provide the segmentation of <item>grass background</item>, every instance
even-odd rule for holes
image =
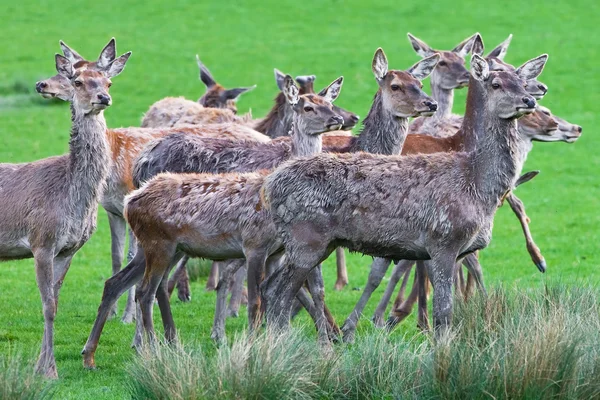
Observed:
[[[551,57],[541,78],[551,89],[542,103],[556,114],[584,127],[584,135],[576,144],[536,144],[525,169],[541,169],[541,175],[518,191],[528,208],[534,234],[547,260],[548,272],[542,276],[528,259],[518,222],[506,206],[497,213],[493,242],[481,257],[488,285],[516,285],[524,290],[552,280],[575,285],[598,282],[598,212],[599,182],[596,175],[600,163],[594,113],[600,101],[597,48],[599,3],[590,1],[520,2],[475,3],[462,0],[449,2],[277,1],[241,2],[155,1],[108,1],[98,2],[4,2],[2,6],[0,88],[0,162],[24,162],[67,152],[70,121],[67,105],[43,101],[33,92],[35,81],[55,74],[53,59],[60,38],[89,59],[94,58],[112,35],[117,38],[118,52],[134,51],[124,73],[113,80],[113,106],[105,112],[109,127],[138,126],[142,115],[152,103],[163,97],[177,95],[196,100],[203,92],[194,58],[197,52],[219,82],[227,87],[259,85],[239,101],[240,113],[250,109],[257,118],[269,110],[276,92],[272,71],[274,67],[293,75],[317,74],[317,87],[324,86],[341,74],[346,78],[339,105],[366,117],[376,86],[370,68],[373,52],[383,46],[392,68],[405,69],[418,60],[405,36],[409,31],[437,49],[449,49],[478,30],[489,50],[511,33],[515,34],[506,61],[517,65],[546,51]],[[59,398],[127,398],[125,366],[133,354],[129,347],[134,328],[113,320],[107,324],[97,354],[98,371],[83,371],[79,353],[89,333],[110,268],[110,249],[107,219],[101,210],[98,231],[74,259],[62,290],[55,335],[57,363],[61,378],[56,387]],[[39,349],[43,322],[32,260],[3,263],[0,284],[0,353],[18,348],[35,357]],[[215,294],[203,292],[204,281],[194,283],[191,304],[172,303],[182,342],[196,341],[208,347]],[[328,304],[341,324],[355,303],[366,280],[370,258],[354,255],[348,257],[350,284],[342,293],[327,291]],[[333,262],[325,265],[326,288],[331,288],[336,276]],[[228,335],[245,328],[245,319],[228,320]],[[455,97],[455,112],[464,111],[464,90]],[[407,320],[402,329],[413,331],[414,319]],[[369,321],[363,320],[359,329],[371,330]],[[369,317],[375,305],[374,301],[366,310]]]

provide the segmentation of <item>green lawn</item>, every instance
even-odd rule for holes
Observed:
[[[67,105],[43,101],[34,94],[34,83],[55,73],[53,58],[60,38],[86,57],[94,58],[112,35],[117,38],[118,52],[134,51],[124,73],[113,80],[113,106],[105,112],[109,127],[138,126],[142,115],[153,102],[165,96],[179,95],[196,100],[203,92],[194,58],[197,52],[219,82],[229,87],[259,85],[254,91],[243,96],[238,107],[241,113],[251,108],[255,117],[265,115],[276,92],[272,71],[274,67],[293,75],[317,74],[317,86],[325,85],[341,74],[346,78],[339,104],[365,117],[377,87],[370,68],[373,53],[380,45],[387,53],[391,68],[406,69],[419,59],[405,37],[409,31],[436,48],[449,49],[478,30],[489,50],[511,33],[515,34],[506,60],[517,65],[546,51],[551,57],[541,78],[551,89],[542,103],[558,115],[584,127],[584,136],[575,144],[538,144],[528,159],[526,169],[541,169],[540,176],[517,191],[527,206],[534,234],[547,260],[548,272],[542,276],[529,260],[518,223],[507,206],[498,212],[493,242],[481,255],[488,285],[515,285],[524,289],[542,285],[548,280],[575,284],[597,284],[600,256],[597,252],[600,184],[596,176],[600,163],[594,113],[600,103],[597,47],[599,3],[590,1],[520,2],[474,3],[461,0],[440,4],[429,2],[301,1],[221,2],[174,1],[167,4],[154,0],[128,2],[108,0],[101,2],[3,2],[0,83],[0,162],[23,162],[63,153],[68,149],[70,119]],[[110,242],[106,216],[100,211],[98,231],[75,258],[62,290],[55,337],[59,373],[58,392],[59,398],[127,398],[125,368],[133,353],[129,346],[134,328],[113,320],[107,324],[96,358],[99,370],[83,371],[79,355],[93,322],[105,280],[110,274]],[[15,348],[34,356],[39,349],[43,322],[32,260],[2,264],[0,323],[0,352]],[[204,293],[203,282],[194,282],[191,304],[172,303],[182,341],[208,344],[215,294]],[[340,322],[348,315],[366,280],[370,258],[352,254],[348,259],[351,284],[342,293],[327,292],[328,304]],[[331,288],[336,277],[333,262],[325,265],[326,288]],[[228,335],[245,328],[244,318],[228,321]],[[455,112],[463,112],[465,90],[456,95]],[[410,318],[402,329],[412,330],[415,324]],[[360,330],[369,329],[370,323],[364,319]],[[375,301],[366,310],[370,317]]]

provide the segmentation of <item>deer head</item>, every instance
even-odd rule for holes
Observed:
[[[200,73],[200,80],[205,84],[207,91],[198,101],[202,106],[210,108],[227,108],[237,114],[237,109],[236,102],[240,95],[246,92],[254,89],[256,85],[249,87],[243,87],[231,89],[225,89],[224,87],[217,83],[208,69],[201,61],[196,54],[196,58]]]
[[[527,62],[513,72],[509,71],[490,71],[488,62],[477,54],[474,54],[471,60],[471,74],[473,78],[480,82],[484,89],[488,109],[491,115],[495,115],[502,119],[513,119],[534,112],[537,105],[535,99],[525,90],[525,82],[529,80],[534,79],[541,73],[547,59],[547,55],[540,56]]]
[[[427,77],[435,68],[440,58],[440,54],[434,54],[421,60],[406,71],[396,70],[388,70],[388,61],[383,51],[380,47],[376,52],[372,64],[372,69],[380,88],[380,92],[384,109],[396,117],[405,118],[421,116],[431,116],[437,109],[437,103],[422,90],[422,85],[421,81]]]
[[[62,41],[59,42],[65,58],[68,60],[74,73],[90,70],[101,72],[110,77],[119,75],[132,52],[125,53],[117,59],[116,56],[116,42],[113,37],[101,52],[97,60],[92,62],[86,60]],[[65,101],[70,101],[73,97],[73,86],[70,79],[60,73],[50,78],[36,82],[36,91],[45,98],[58,98]]]
[[[548,108],[539,105],[534,113],[525,116],[519,120],[519,131],[526,134],[531,140],[547,142],[560,141],[571,143],[579,139],[582,133],[582,127],[571,123],[554,115]]]
[[[491,71],[513,71],[515,70],[514,66],[505,62],[504,59],[512,39],[512,34],[510,34],[507,39],[506,39],[492,50],[486,57]],[[532,95],[537,100],[542,99],[548,91],[548,87],[544,83],[540,82],[536,79],[527,80],[527,86],[526,86],[528,93]]]
[[[281,90],[284,95],[286,100],[293,110],[295,114],[294,122],[302,126],[298,127],[309,135],[317,135],[334,130],[339,130],[344,122],[342,116],[335,111],[332,103],[339,95],[343,82],[343,77],[338,78],[327,87],[321,91],[319,95],[311,93],[300,95],[299,89],[295,84],[293,79],[290,75],[286,75],[281,83]]]
[[[96,63],[99,70],[93,69],[85,69],[76,70],[68,59],[62,55],[56,54],[55,58],[57,73],[67,80],[68,80],[71,86],[71,99],[74,107],[85,115],[92,114],[96,114],[104,110],[112,104],[112,100],[108,92],[111,85],[110,78],[117,76],[122,72],[129,57],[132,52],[128,52],[120,57],[107,64],[105,59]]]
[[[479,35],[478,33],[471,36],[460,43],[453,49],[449,51],[434,50],[423,41],[409,33],[408,38],[413,48],[417,54],[423,58],[429,57],[437,53],[440,57],[438,63],[431,75],[432,86],[436,85],[441,88],[447,90],[451,90],[467,86],[470,75],[465,66],[465,57],[472,51],[474,42]]]
[[[341,130],[351,130],[357,124],[361,117],[353,113],[335,105],[332,106],[335,112],[342,116],[344,121]],[[314,82],[316,79],[316,75],[306,75],[304,76],[297,76],[295,79],[299,86],[300,94],[314,94]],[[322,90],[318,94],[323,97],[325,96],[326,92],[329,88],[329,86]]]

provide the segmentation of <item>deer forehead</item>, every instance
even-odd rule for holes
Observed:
[[[488,80],[489,82],[498,81],[498,79],[505,89],[512,91],[521,91],[525,93],[525,86],[526,82],[515,74],[513,71],[492,71]]]
[[[390,85],[401,85],[399,86],[406,85],[414,84],[420,87],[420,81],[412,76],[411,74],[405,71],[393,70],[394,71],[389,71],[386,77],[389,81]]]
[[[101,72],[91,70],[85,69],[87,70],[78,71],[72,80],[79,79],[84,81],[90,88],[94,88],[107,85],[111,81]]]
[[[328,108],[332,108],[332,104],[323,98],[314,94],[306,94],[299,97],[305,100],[303,101],[319,106],[324,106]]]
[[[440,56],[440,61],[442,60],[448,63],[449,64],[458,64],[462,65],[466,64],[464,58],[460,56],[456,53],[451,51],[439,51],[441,52],[437,52]]]
[[[499,59],[494,57],[489,57],[485,60],[489,63],[488,64],[490,71],[515,71],[516,69],[511,65],[507,63],[506,63]]]

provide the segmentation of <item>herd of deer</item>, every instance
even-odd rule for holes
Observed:
[[[88,61],[61,41],[63,55],[54,56],[58,74],[35,85],[44,98],[57,98],[70,102],[72,124],[68,154],[25,164],[0,164],[0,261],[34,257],[37,282],[43,303],[44,331],[37,371],[49,377],[58,377],[53,348],[53,326],[61,287],[73,256],[95,231],[98,202],[105,208],[110,222],[113,276],[106,281],[98,314],[82,353],[85,367],[95,368],[94,356],[105,321],[116,312],[116,300],[129,291],[123,322],[137,321],[134,345],[155,340],[152,316],[154,300],[158,301],[167,341],[176,340],[176,330],[168,299],[176,283],[180,300],[190,300],[185,264],[190,256],[214,260],[212,278],[217,297],[212,339],[224,340],[227,292],[232,291],[229,314],[236,314],[246,277],[249,329],[257,330],[264,316],[270,324],[284,327],[302,306],[314,320],[320,340],[326,343],[340,335],[350,342],[366,302],[381,282],[392,260],[396,262],[391,279],[373,318],[376,325],[392,327],[408,315],[417,302],[419,327],[428,330],[427,299],[430,282],[434,289],[433,310],[435,332],[439,334],[451,323],[454,285],[456,293],[468,296],[475,285],[485,293],[477,252],[489,244],[494,214],[505,198],[520,220],[531,257],[543,273],[546,264],[530,233],[523,204],[511,191],[536,173],[520,174],[533,141],[576,141],[583,131],[535,103],[548,91],[538,80],[548,57],[542,54],[517,68],[503,62],[511,37],[485,56],[481,36],[476,33],[450,51],[435,50],[409,33],[409,41],[422,60],[406,70],[390,70],[383,49],[377,49],[371,67],[379,86],[359,136],[347,134],[358,122],[358,116],[332,104],[341,92],[342,76],[316,94],[314,88],[315,75],[294,78],[275,70],[279,93],[271,110],[263,120],[237,115],[236,98],[253,87],[225,90],[198,59],[201,79],[208,91],[197,102],[168,97],[152,105],[142,120],[142,127],[107,129],[103,111],[111,105],[110,79],[122,73],[131,53],[118,56],[113,38],[94,61]],[[337,248],[338,290],[348,283],[341,247],[375,257],[363,295],[340,331],[325,304],[321,264]],[[469,86],[465,117],[452,114],[453,90]],[[399,281],[403,281],[386,325],[383,315]],[[127,224],[131,228],[127,267],[122,270]],[[417,261],[411,294],[404,298],[412,266]],[[431,75],[431,97],[422,90],[422,80]],[[465,67],[465,58],[471,53],[470,72]],[[469,271],[465,280],[461,264]],[[173,268],[175,281],[168,279]]]

